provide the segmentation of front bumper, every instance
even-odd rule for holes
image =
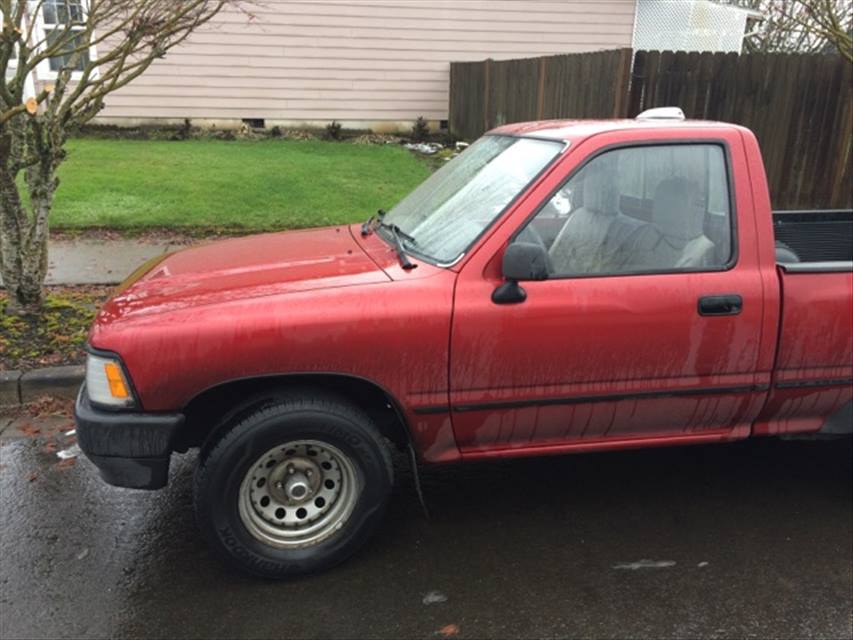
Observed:
[[[144,489],[159,489],[167,484],[170,459],[174,434],[184,421],[184,414],[125,413],[100,410],[91,406],[84,384],[79,391],[75,407],[78,443],[85,454],[98,468],[102,477],[107,483],[121,487]]]

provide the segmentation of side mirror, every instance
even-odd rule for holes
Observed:
[[[537,281],[547,279],[549,274],[548,265],[549,261],[546,249],[538,243],[514,242],[507,247],[503,257],[502,271],[506,281],[494,290],[492,300],[497,304],[503,304],[523,302],[526,298],[526,292],[517,282],[522,281]]]

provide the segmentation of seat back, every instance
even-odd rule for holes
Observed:
[[[662,268],[688,268],[702,266],[713,260],[715,245],[704,233],[705,209],[698,197],[699,191],[691,180],[680,177],[671,177],[660,182],[655,191],[652,221],[662,240],[655,248],[654,255],[655,266]]]
[[[617,214],[617,201],[612,172],[605,164],[596,162],[583,169],[581,177],[583,205],[572,213],[550,247],[549,253],[555,272],[564,274],[596,272],[598,263],[601,259],[602,248],[609,229]]]

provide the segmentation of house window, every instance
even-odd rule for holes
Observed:
[[[63,45],[61,50],[67,52],[50,58],[49,61],[51,71],[58,72],[63,68],[69,66],[75,71],[83,71],[86,65],[89,61],[88,51],[77,52],[76,55],[72,52],[84,42],[82,36],[78,35],[70,39]],[[64,30],[50,30],[46,28],[46,39],[48,46],[52,46],[55,41],[64,34]]]
[[[43,7],[43,16],[45,24],[53,24],[53,25],[77,22],[82,22],[84,18],[82,0],[45,0]]]
[[[44,38],[48,46],[52,46],[60,38],[67,40],[61,45],[60,54],[49,58],[48,65],[50,75],[54,75],[62,69],[70,66],[73,72],[81,72],[90,61],[90,53],[89,49],[78,52],[73,51],[85,42],[83,33],[85,29],[85,8],[83,0],[45,0],[41,7],[41,27],[44,33]],[[67,34],[69,30],[80,33],[68,39]]]

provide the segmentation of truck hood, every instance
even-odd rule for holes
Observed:
[[[352,236],[347,226],[266,234],[226,240],[187,249],[160,257],[142,266],[119,287],[116,294],[102,309],[97,324],[101,324],[132,315],[155,313],[195,306],[224,303],[242,299],[329,288],[385,282],[391,279],[367,255]]]

